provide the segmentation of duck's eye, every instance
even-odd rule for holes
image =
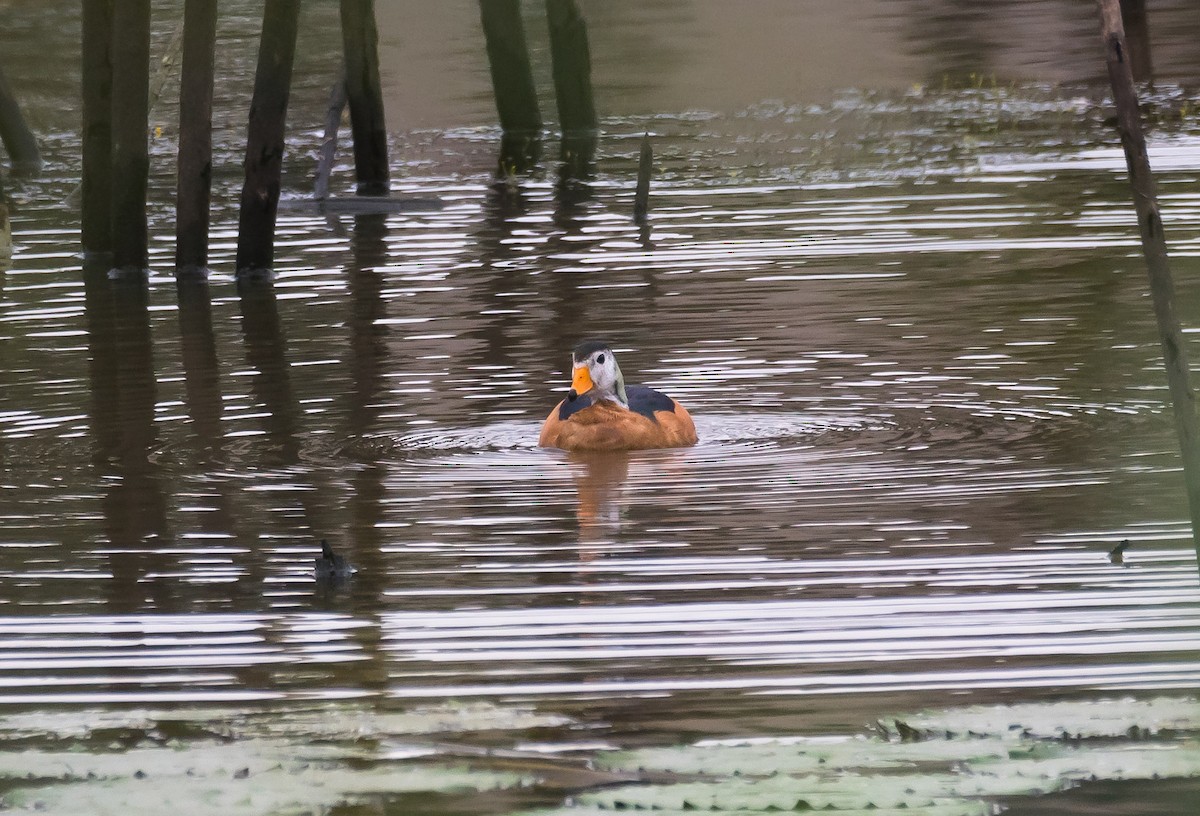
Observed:
[[[605,360],[605,355],[603,354],[599,354],[596,359],[597,364],[604,364]]]

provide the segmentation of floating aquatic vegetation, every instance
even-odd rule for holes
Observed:
[[[924,712],[902,720],[913,728],[931,732],[949,732],[961,734],[991,734],[1001,737],[1088,738],[1152,736],[1182,732],[1200,732],[1200,701],[1187,698],[1157,698],[1146,700],[1105,700],[1002,706],[980,706]]]
[[[946,709],[880,721],[874,733],[849,736],[708,740],[691,745],[605,753],[598,757],[598,765],[613,771],[637,771],[650,783],[605,788],[580,794],[557,811],[544,811],[539,815],[581,816],[615,810],[650,810],[664,814],[704,811],[729,814],[818,810],[847,814],[949,816],[979,816],[996,812],[995,798],[1039,795],[1063,790],[1086,781],[1200,777],[1200,703],[1193,699],[1159,699],[1143,701],[1113,700]]]
[[[531,709],[476,703],[462,705],[448,704],[391,712],[339,704],[286,708],[270,712],[218,709],[100,711],[88,710],[14,714],[0,719],[0,809],[51,814],[82,814],[125,816],[168,812],[186,801],[188,814],[254,815],[322,813],[341,802],[409,792],[448,793],[523,787],[534,780],[529,773],[481,767],[446,746],[432,744],[398,750],[393,740],[405,737],[465,735],[472,732],[517,731],[568,724],[568,718]]]
[[[101,709],[17,713],[0,718],[0,745],[17,738],[96,739],[123,732],[149,734],[170,733],[183,725],[198,733],[211,732],[231,739],[264,736],[347,739],[365,736],[414,735],[487,731],[507,731],[567,725],[572,721],[566,717],[525,707],[505,707],[484,702],[450,703],[393,711],[379,710],[339,703],[285,706],[268,711],[230,708],[131,709],[127,710]]]
[[[322,814],[338,805],[409,793],[470,795],[484,791],[518,791],[529,786],[581,790],[556,810],[537,811],[538,816],[585,816],[619,810],[650,810],[667,815],[703,811],[725,814],[818,810],[867,816],[985,816],[996,812],[996,799],[1050,794],[1092,780],[1132,780],[1200,777],[1200,702],[1185,697],[965,707],[887,718],[861,734],[705,740],[689,745],[602,752],[587,770],[575,759],[420,740],[425,737],[572,725],[568,718],[524,708],[475,703],[379,712],[348,704],[294,706],[269,713],[232,710],[65,712],[14,715],[0,720],[0,806],[19,812],[113,814],[159,813],[185,800],[194,814]]]
[[[450,766],[381,764],[357,769],[340,762],[347,758],[331,747],[298,750],[294,744],[282,741],[246,740],[233,743],[207,743],[147,748],[112,754],[24,752],[20,754],[0,753],[0,775],[31,777],[28,782],[3,794],[6,809],[67,816],[125,816],[185,811],[196,816],[253,816],[320,813],[340,803],[378,795],[415,791],[434,792],[476,791],[519,786],[527,781],[521,775]]]

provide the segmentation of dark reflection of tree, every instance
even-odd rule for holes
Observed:
[[[1151,45],[1149,20],[1145,0],[1121,0],[1121,7],[1132,73],[1136,81],[1153,81],[1153,62]]]
[[[903,24],[908,50],[926,59],[924,70],[926,82],[933,86],[947,80],[953,83],[968,82],[973,73],[977,82],[990,81],[994,73],[1049,78],[1044,72],[1047,65],[1052,75],[1086,79],[1103,76],[1103,64],[1095,59],[1092,44],[1098,36],[1098,24],[1092,7],[1079,15],[1080,6],[1060,0],[1008,0],[1004,2],[981,3],[970,0],[911,0],[896,5],[891,14]],[[1140,0],[1121,0],[1134,76],[1140,81],[1153,79],[1150,33],[1150,23]],[[1158,8],[1155,20],[1175,23],[1173,9]],[[1056,30],[1044,30],[1048,20]]]
[[[92,398],[90,423],[96,447],[93,461],[107,485],[101,502],[112,574],[108,604],[112,612],[131,612],[142,608],[144,595],[149,594],[156,609],[172,611],[179,607],[169,579],[147,579],[147,574],[165,571],[165,557],[145,551],[154,545],[170,541],[161,476],[153,457],[156,441],[155,417],[156,389],[146,287],[141,281],[109,281],[106,262],[84,268],[86,315],[89,343],[89,373]]]
[[[563,136],[561,144],[559,175],[555,190],[555,202],[554,223],[566,235],[577,235],[581,230],[581,220],[594,198],[592,187],[596,169],[595,164],[599,138],[595,134]]]
[[[12,370],[10,355],[13,344],[9,342],[0,342],[0,375],[5,375]],[[4,435],[0,433],[0,473],[7,468],[7,459],[5,439]],[[4,302],[4,293],[6,278],[5,267],[0,266],[0,302]],[[4,399],[0,396],[0,406],[4,406]],[[0,191],[0,202],[4,194]]]
[[[996,53],[1003,44],[995,38],[1000,27],[995,24],[997,16],[1012,14],[1011,3],[981,3],[970,0],[912,0],[907,9],[899,6],[896,13],[906,22],[908,38],[913,46],[913,51],[927,58],[929,62],[926,73],[929,82],[934,85],[946,76],[959,77],[975,73],[980,75],[992,71],[996,63]]]
[[[371,436],[384,405],[385,373],[388,363],[388,328],[382,321],[387,316],[383,292],[384,278],[378,268],[387,264],[387,232],[386,215],[356,215],[351,239],[352,265],[347,270],[350,298],[350,360],[351,386],[348,396],[348,437],[361,440],[356,450],[361,461],[351,480],[351,508],[353,533],[351,559],[361,570],[355,578],[356,585],[372,597],[378,597],[383,592],[385,567],[381,554],[380,523],[383,519],[382,499],[385,492],[385,467],[371,454]]]
[[[208,471],[213,511],[196,514],[201,530],[207,534],[227,535],[238,551],[253,551],[253,542],[248,539],[240,520],[244,509],[238,507],[236,493],[229,480],[212,471],[228,465],[222,425],[223,404],[208,282],[202,279],[180,279],[177,289],[186,406],[192,423],[192,439],[198,459],[197,470]],[[256,608],[265,576],[261,559],[249,558],[245,566],[248,580],[236,582],[233,591]]]
[[[552,220],[556,232],[546,249],[546,255],[578,250],[578,246],[566,240],[582,234],[587,208],[594,198],[591,183],[595,173],[595,157],[597,142],[596,136],[569,136],[562,139],[559,177],[555,187],[555,207]],[[566,354],[579,340],[586,326],[585,303],[578,290],[579,276],[572,273],[555,273],[551,287],[553,291],[553,319],[546,335],[547,344],[560,355]]]
[[[386,217],[382,214],[356,215],[351,240],[352,262],[347,271],[350,296],[350,360],[351,386],[348,396],[348,438],[360,440],[356,449],[359,461],[351,478],[349,507],[352,533],[348,541],[350,560],[360,570],[352,579],[354,595],[366,601],[366,609],[375,614],[384,607],[383,594],[388,586],[387,566],[382,551],[386,468],[372,453],[371,438],[385,403],[385,374],[388,364],[388,329],[385,324],[384,277],[379,268],[387,264],[388,258]],[[387,686],[386,662],[379,650],[381,627],[371,626],[357,629],[353,637],[370,659],[369,670],[362,664],[345,664],[345,671],[359,684],[379,690]],[[333,593],[318,587],[319,597],[331,606],[337,604]]]
[[[298,478],[302,452],[300,415],[301,411],[291,383],[286,351],[286,342],[281,328],[274,288],[269,280],[249,278],[239,281],[239,298],[243,339],[247,361],[255,373],[250,379],[255,401],[262,406],[266,415],[264,422],[269,449],[266,465],[285,471]],[[325,535],[326,523],[316,496],[315,486],[310,484],[295,484],[302,514],[302,526],[306,528],[315,556],[317,539]]]
[[[661,87],[679,72],[688,70],[688,41],[697,35],[697,10],[694,3],[681,3],[676,0],[580,0],[579,7],[588,24],[590,48],[596,68],[593,79],[598,108],[645,111],[651,107]],[[533,49],[541,51],[547,48],[545,23],[527,25]],[[624,82],[615,84],[604,78],[606,65],[637,66],[637,71],[622,71]],[[612,104],[606,104],[605,99],[616,99]]]
[[[480,313],[484,323],[473,334],[482,341],[482,347],[473,357],[474,363],[492,366],[512,365],[515,342],[510,332],[519,325],[505,312],[512,305],[506,295],[518,288],[522,272],[515,268],[527,254],[516,249],[512,240],[515,220],[528,215],[529,209],[526,192],[521,186],[522,178],[534,168],[536,162],[518,163],[513,154],[530,158],[541,155],[540,140],[527,137],[506,137],[502,141],[495,177],[487,192],[483,207],[484,215],[476,242],[482,273],[477,277]],[[517,144],[505,143],[514,139]]]
[[[352,388],[349,409],[350,432],[358,437],[368,433],[377,420],[382,407],[379,401],[383,391],[383,373],[386,362],[388,329],[381,321],[387,316],[383,298],[383,277],[377,268],[388,264],[386,215],[382,214],[356,215],[350,244],[354,262],[347,271],[350,294],[350,331]]]

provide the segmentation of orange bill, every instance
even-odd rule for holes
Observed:
[[[583,394],[590,390],[593,386],[589,371],[586,365],[574,367],[572,385],[572,390],[577,394]]]

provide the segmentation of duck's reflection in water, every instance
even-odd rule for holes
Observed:
[[[622,520],[627,502],[626,489],[630,469],[631,453],[623,451],[610,452],[571,452],[567,459],[572,463],[573,477],[578,497],[576,513],[579,531],[580,561],[591,561],[604,551],[620,534]]]
[[[674,514],[673,488],[686,484],[690,449],[677,448],[610,452],[578,451],[567,453],[577,494],[576,514],[578,526],[579,559],[587,562],[616,549],[627,550],[629,545],[621,541],[629,520],[629,508],[637,502],[653,519],[645,518],[643,513],[636,514],[644,521],[653,520],[655,524],[668,521],[667,517]],[[654,495],[652,499],[646,500],[652,488]],[[635,498],[640,492],[642,500],[638,503]]]

